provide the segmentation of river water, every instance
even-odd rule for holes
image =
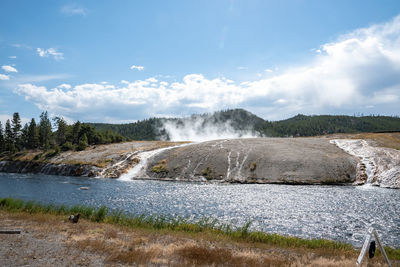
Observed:
[[[400,190],[379,188],[370,186],[310,186],[242,184],[209,184],[142,180],[126,181],[106,179],[42,175],[0,173],[0,197],[10,197],[47,203],[74,205],[79,204],[97,206],[105,205],[112,209],[119,209],[133,214],[180,216],[195,220],[206,217],[217,218],[220,222],[235,225],[242,225],[249,220],[253,221],[250,229],[308,238],[323,238],[351,243],[357,247],[361,247],[366,230],[371,225],[376,228],[384,244],[400,248]],[[89,187],[89,190],[80,190],[79,187]]]

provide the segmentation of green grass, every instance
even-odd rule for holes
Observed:
[[[164,160],[162,160],[156,165],[151,168],[151,171],[157,173],[168,173],[169,171],[167,167],[167,162],[164,158]]]
[[[96,208],[79,205],[68,207],[64,205],[46,205],[30,201],[8,198],[0,198],[0,210],[12,212],[23,212],[62,215],[66,215],[80,213],[82,218],[95,222],[101,222],[134,228],[142,228],[160,230],[167,230],[194,233],[207,232],[216,235],[228,237],[236,241],[242,241],[267,244],[287,248],[327,249],[345,251],[354,251],[353,246],[345,243],[322,239],[304,239],[296,237],[278,235],[257,231],[248,231],[251,225],[251,221],[246,222],[243,226],[237,227],[233,227],[227,224],[221,224],[215,219],[202,219],[196,222],[192,222],[182,217],[175,217],[135,215],[125,213],[120,210],[109,210],[104,206]],[[385,247],[386,252],[390,258],[400,260],[400,248]]]

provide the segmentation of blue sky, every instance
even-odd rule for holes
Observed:
[[[371,114],[400,115],[400,1],[309,1],[303,0],[281,1],[232,1],[225,0],[199,1],[13,1],[1,0],[0,6],[0,122],[18,110],[23,118],[37,117],[45,109],[53,116],[62,116],[71,122],[76,120],[98,122],[129,122],[154,116],[182,116],[231,108],[244,108],[266,119],[273,120],[283,119],[298,114]]]

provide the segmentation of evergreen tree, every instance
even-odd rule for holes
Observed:
[[[32,118],[30,124],[29,124],[27,140],[27,147],[31,149],[33,149],[37,148],[39,144],[39,140],[38,131],[34,118]]]
[[[4,137],[3,132],[3,130],[2,125],[0,120],[0,153],[4,151],[5,145]]]
[[[9,118],[6,122],[5,129],[5,150],[11,152],[9,153],[13,153],[15,152],[14,137],[13,132],[11,126],[11,124]]]
[[[55,117],[54,120],[57,126],[57,130],[55,134],[55,138],[56,144],[61,145],[62,145],[66,142],[67,136],[67,132],[68,126],[66,122],[63,118],[59,117]]]
[[[83,134],[80,140],[79,139],[79,143],[77,149],[77,150],[82,151],[80,150],[85,150],[88,145],[88,140],[86,134]]]
[[[72,133],[72,143],[74,144],[78,144],[80,139],[81,128],[81,124],[78,120],[73,126]]]
[[[21,149],[21,141],[20,137],[21,133],[21,120],[18,112],[15,112],[13,115],[13,120],[12,118],[11,124],[13,136],[13,142],[15,147],[19,150]]]
[[[20,141],[20,150],[22,149],[26,149],[28,146],[28,136],[29,128],[27,122],[22,129],[21,131],[21,135],[19,139]]]
[[[50,148],[53,143],[52,136],[52,131],[50,119],[49,120],[47,110],[46,112],[42,112],[41,116],[40,114],[39,133],[39,142],[40,146],[46,150]]]

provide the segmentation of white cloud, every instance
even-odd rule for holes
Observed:
[[[13,79],[15,85],[25,83],[31,83],[44,82],[54,80],[61,80],[66,79],[72,77],[71,75],[67,74],[51,74],[49,75],[21,75]]]
[[[235,82],[222,77],[210,79],[200,74],[191,74],[184,76],[182,80],[171,83],[153,78],[131,82],[123,81],[117,85],[105,84],[85,84],[77,85],[67,90],[60,88],[49,89],[31,84],[22,84],[15,90],[42,109],[74,118],[100,121],[105,117],[122,119],[139,119],[158,114],[175,114],[179,115],[197,112],[205,112],[241,106],[267,119],[281,119],[300,113],[310,114],[367,112],[371,112],[398,115],[400,103],[400,16],[387,23],[357,30],[341,37],[335,42],[322,45],[321,52],[304,65],[273,72],[267,77],[263,76],[257,80],[240,82]],[[135,69],[142,66],[131,66]]]
[[[140,71],[144,70],[144,66],[133,65],[129,68],[133,70],[135,69]]]
[[[8,75],[0,74],[0,80],[9,80],[9,76]]]
[[[19,48],[27,49],[32,50],[32,47],[28,45],[24,44],[11,44],[12,47]]]
[[[16,56],[10,56],[7,58],[12,59],[16,59],[18,57]]]
[[[61,12],[66,15],[71,16],[75,15],[86,16],[88,12],[89,11],[85,8],[81,6],[74,4],[72,5],[66,5],[61,8]]]
[[[51,56],[56,60],[60,60],[64,59],[63,54],[62,52],[58,52],[56,49],[52,48],[47,49],[37,48],[37,52],[40,57],[47,57]]]
[[[7,114],[0,114],[0,121],[2,124],[2,126],[4,131],[5,124],[7,120],[12,120],[13,116],[11,113],[11,115]],[[19,118],[21,119],[21,124],[24,125],[25,123],[29,123],[31,120],[31,119],[24,117]]]
[[[65,90],[71,89],[71,85],[70,84],[66,84],[64,83],[56,87],[62,89],[67,89]]]
[[[145,80],[151,83],[157,83],[158,81],[156,78],[152,77]]]
[[[4,71],[9,72],[17,72],[19,71],[15,68],[11,66],[7,65],[3,65],[2,68]]]
[[[238,65],[237,70],[247,70],[248,68],[249,67],[239,66]]]

